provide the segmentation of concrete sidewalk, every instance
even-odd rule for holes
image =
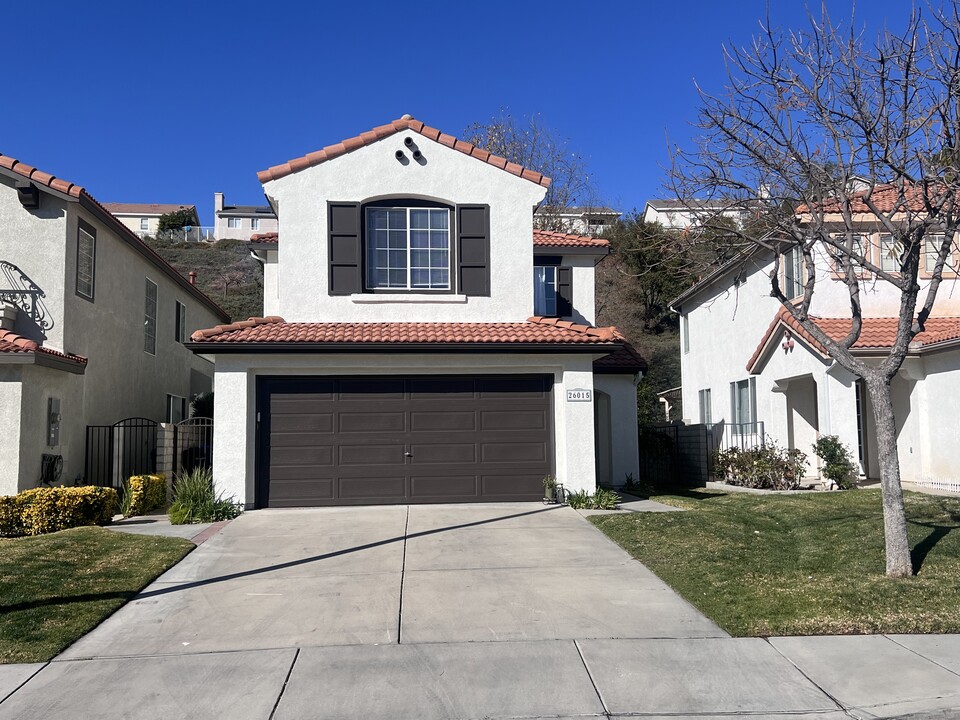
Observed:
[[[356,508],[251,512],[224,527],[122,609],[49,664],[0,666],[0,720],[227,718],[242,720],[449,718],[729,717],[794,718],[960,717],[960,636],[924,636],[732,639],[570,508],[512,503],[508,505]]]

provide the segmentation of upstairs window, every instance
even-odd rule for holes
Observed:
[[[251,230],[259,230],[260,228],[260,219],[258,218],[252,218],[251,221]]]
[[[892,235],[885,234],[880,236],[879,244],[880,246],[880,266],[882,271],[889,272],[901,272],[900,260],[902,249],[898,241],[895,240]]]
[[[557,266],[534,266],[534,315],[542,317],[556,317],[558,313],[557,290]]]
[[[146,278],[145,283],[144,339],[144,351],[149,354],[156,355],[157,305],[158,307],[158,288],[157,284]]]
[[[184,304],[176,300],[175,307],[175,339],[177,342],[184,343],[186,338],[186,308]]]
[[[800,297],[803,293],[803,278],[804,270],[802,249],[795,245],[783,254],[783,291],[785,296],[789,299]]]
[[[149,230],[149,218],[145,217],[140,217],[140,230],[145,231]]]
[[[95,229],[85,223],[81,222],[78,232],[76,281],[75,291],[77,295],[91,301],[94,299],[95,281],[95,263],[96,233]]]
[[[857,233],[852,236],[852,252],[857,255],[864,257],[865,249],[863,237]],[[843,261],[846,256],[837,251],[834,257],[834,269],[836,273],[844,273]],[[846,241],[846,236],[836,236],[836,240],[845,245]],[[854,265],[855,272],[859,269],[859,264],[855,259],[849,258]]]
[[[242,218],[230,217],[227,220],[227,227],[231,229],[241,229]]]
[[[366,238],[367,270],[366,285],[368,289],[415,290],[450,290],[450,211],[445,208],[403,207],[367,207],[366,212]]]

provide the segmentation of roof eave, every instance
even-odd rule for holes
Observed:
[[[571,343],[521,343],[517,342],[495,343],[393,343],[371,342],[364,343],[346,342],[240,342],[221,341],[217,342],[185,342],[185,347],[195,353],[217,354],[260,353],[365,353],[369,352],[426,353],[467,353],[559,352],[579,354],[592,353],[607,354],[623,346],[621,342]]]
[[[35,365],[64,371],[74,374],[85,374],[86,363],[75,359],[54,355],[40,351],[26,351],[24,352],[0,352],[0,364],[9,365]]]

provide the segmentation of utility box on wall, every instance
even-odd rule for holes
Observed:
[[[48,422],[47,445],[51,447],[59,446],[60,442],[60,425],[61,421],[60,408],[60,400],[57,398],[48,398]]]

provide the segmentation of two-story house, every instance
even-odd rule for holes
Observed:
[[[406,117],[259,173],[265,193],[280,218],[279,235],[260,235],[251,246],[264,263],[264,317],[196,332],[190,348],[216,361],[214,475],[216,486],[251,507],[521,500],[542,499],[544,476],[553,474],[569,490],[594,491],[598,479],[620,483],[638,470],[636,380],[645,364],[614,327],[595,328],[594,267],[609,251],[606,240],[533,230],[533,209],[544,197],[550,179]]]
[[[541,228],[555,230],[569,233],[599,236],[608,230],[621,216],[620,212],[609,207],[593,206],[583,206],[561,207],[539,206],[535,212],[535,225]]]
[[[160,204],[154,203],[103,203],[103,207],[140,238],[157,236],[159,229],[160,219],[163,215],[187,209],[192,212],[192,218],[191,231],[182,234],[185,241],[195,241],[200,239],[199,219],[195,205]]]
[[[215,221],[214,230],[215,240],[232,239],[249,241],[253,235],[276,232],[278,228],[278,221],[274,210],[268,205],[259,206],[249,205],[226,205],[224,193],[216,191],[214,201]]]
[[[759,250],[735,258],[681,295],[671,304],[681,317],[682,398],[687,421],[723,426],[726,442],[753,443],[765,436],[808,454],[808,476],[816,476],[819,465],[811,447],[820,435],[838,435],[859,461],[865,478],[879,479],[875,424],[870,401],[862,382],[831,359],[821,345],[800,326],[771,294],[770,275],[774,261],[773,251]],[[892,384],[902,479],[907,482],[930,483],[956,482],[956,462],[952,451],[960,442],[960,425],[956,420],[953,403],[960,394],[960,287],[956,273],[947,271],[930,319],[912,344],[907,359]],[[859,279],[864,321],[862,333],[852,348],[853,354],[867,360],[887,354],[896,336],[900,291],[864,270]],[[838,270],[837,259],[821,252],[816,257],[816,284],[810,314],[827,335],[840,341],[851,328],[849,291]],[[855,239],[865,258],[884,271],[898,273],[900,252],[877,218],[854,202],[854,220],[860,233]],[[801,253],[794,248],[781,255],[779,282],[788,298],[800,298],[805,277]],[[929,235],[920,271],[921,294],[929,282],[941,236]],[[874,202],[890,211],[896,198],[896,189],[879,187],[872,190]],[[843,229],[842,216],[826,213],[824,221]],[[960,256],[954,256],[951,267],[960,267]]]
[[[109,425],[134,416],[161,422],[185,418],[190,397],[211,387],[213,365],[189,351],[184,344],[194,329],[230,319],[217,305],[157,255],[84,188],[0,154],[0,431],[0,494],[13,494],[56,476],[68,483],[85,476],[86,426]]]

